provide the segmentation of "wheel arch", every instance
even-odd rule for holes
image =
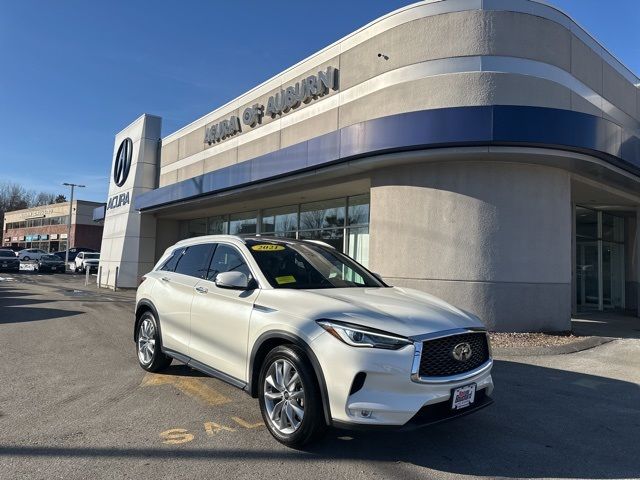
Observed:
[[[142,316],[145,312],[149,311],[154,315],[157,324],[159,337],[162,343],[162,331],[160,323],[160,319],[156,308],[152,301],[147,299],[141,299],[136,305],[134,326],[133,335],[134,342],[137,342],[137,333],[140,322]]]
[[[250,357],[247,388],[247,392],[256,399],[258,395],[258,383],[260,368],[264,359],[270,350],[278,346],[291,344],[301,348],[309,360],[314,371],[318,384],[323,405],[323,410],[326,424],[331,426],[331,416],[330,407],[326,384],[321,366],[316,356],[310,346],[300,337],[292,333],[278,330],[264,333],[258,337],[253,346]]]

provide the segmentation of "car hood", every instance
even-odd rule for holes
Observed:
[[[302,317],[317,319],[322,318],[347,322],[378,329],[408,337],[457,328],[474,327],[484,327],[478,318],[451,305],[435,296],[416,290],[398,287],[387,288],[346,288],[303,290],[273,289],[267,299],[261,294],[257,303],[270,299],[277,300],[263,306],[281,309]]]

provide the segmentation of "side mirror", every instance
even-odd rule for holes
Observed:
[[[218,274],[215,279],[215,284],[217,287],[230,289],[247,290],[249,285],[248,276],[241,272],[231,271],[229,272],[223,272]]]
[[[381,282],[384,283],[384,281],[381,275],[377,273],[373,272],[372,271],[373,276]]]

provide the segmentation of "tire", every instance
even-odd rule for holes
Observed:
[[[146,370],[152,372],[158,372],[167,368],[171,363],[172,359],[161,351],[161,343],[157,321],[152,313],[148,311],[143,313],[140,319],[136,333],[136,351],[138,360],[141,367]]]
[[[293,345],[282,345],[271,350],[265,358],[260,370],[259,381],[259,403],[264,422],[272,436],[281,443],[289,447],[298,448],[317,440],[326,430],[322,400],[316,377],[308,359],[301,349]],[[292,385],[291,383],[297,373],[297,379]],[[277,378],[283,379],[278,382]]]
[[[22,260],[26,261],[30,261],[30,257],[28,256],[26,256],[22,258],[24,259]]]

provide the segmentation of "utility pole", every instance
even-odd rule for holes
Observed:
[[[66,183],[66,182],[62,185],[71,187],[70,199],[69,206],[69,212],[67,224],[67,232],[65,260],[65,272],[68,267],[69,258],[70,238],[71,230],[72,212],[72,208],[74,196],[74,188],[77,187],[82,188],[86,186],[78,184],[70,183]]]

